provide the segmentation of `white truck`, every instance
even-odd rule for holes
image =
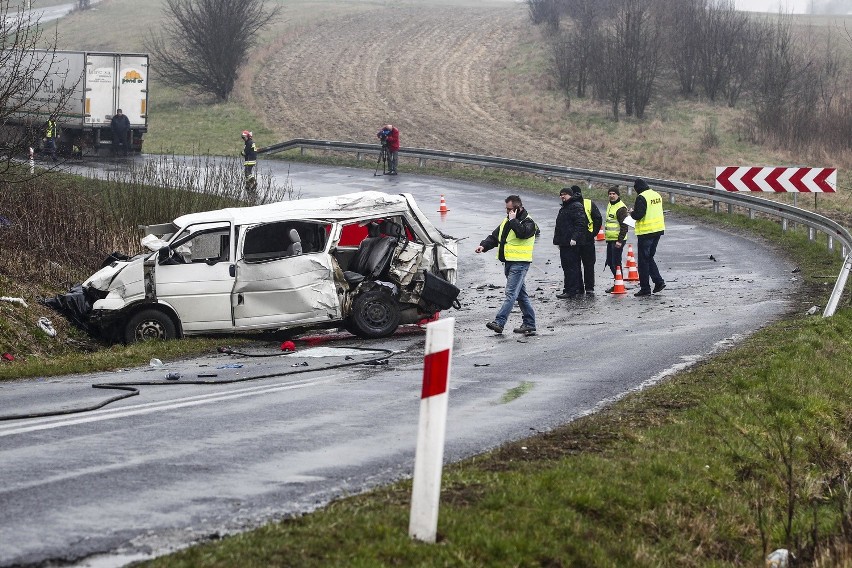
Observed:
[[[61,154],[93,154],[104,148],[115,147],[111,127],[111,120],[118,109],[122,109],[130,124],[128,146],[133,151],[141,151],[143,136],[147,129],[148,55],[139,53],[116,53],[77,51],[28,50],[24,55],[22,65],[33,68],[30,92],[22,94],[27,103],[19,106],[8,122],[12,128],[25,129],[36,144],[44,135],[42,130],[48,118],[54,113],[59,130],[58,148]]]

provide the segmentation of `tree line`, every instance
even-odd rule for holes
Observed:
[[[844,51],[852,47],[852,34],[846,29],[799,27],[791,14],[760,15],[737,11],[732,0],[527,0],[530,20],[546,31],[553,79],[567,97],[590,97],[607,104],[615,121],[623,115],[643,119],[655,94],[678,95],[687,98],[699,96],[733,107],[742,106],[749,111],[745,134],[754,142],[772,140],[791,148],[818,147],[828,150],[847,150],[852,148],[852,71]]]

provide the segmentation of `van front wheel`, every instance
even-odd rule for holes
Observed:
[[[124,336],[127,343],[131,343],[158,339],[163,340],[174,339],[176,335],[175,325],[169,316],[158,310],[149,309],[141,311],[132,317],[128,322],[125,328]]]
[[[352,309],[351,318],[347,323],[347,330],[363,338],[377,338],[392,335],[399,325],[401,315],[399,307],[396,301],[391,295],[380,290],[372,290],[361,294],[354,300]]]

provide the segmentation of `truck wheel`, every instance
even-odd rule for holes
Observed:
[[[351,331],[363,338],[377,338],[389,336],[397,329],[400,321],[400,309],[395,299],[390,295],[380,290],[371,290],[360,295],[354,300],[351,316]]]
[[[132,317],[128,322],[125,328],[124,338],[127,343],[131,343],[158,339],[163,340],[174,339],[176,335],[175,325],[169,316],[158,310],[149,309],[141,311]]]

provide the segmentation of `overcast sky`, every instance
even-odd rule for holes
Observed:
[[[778,12],[780,6],[783,12],[789,12],[801,14],[806,13],[807,8],[810,4],[810,0],[735,0],[736,7],[742,10],[768,12]],[[825,0],[819,0],[815,3],[818,7],[830,4],[834,13],[852,13],[852,0],[833,0],[829,2]]]

